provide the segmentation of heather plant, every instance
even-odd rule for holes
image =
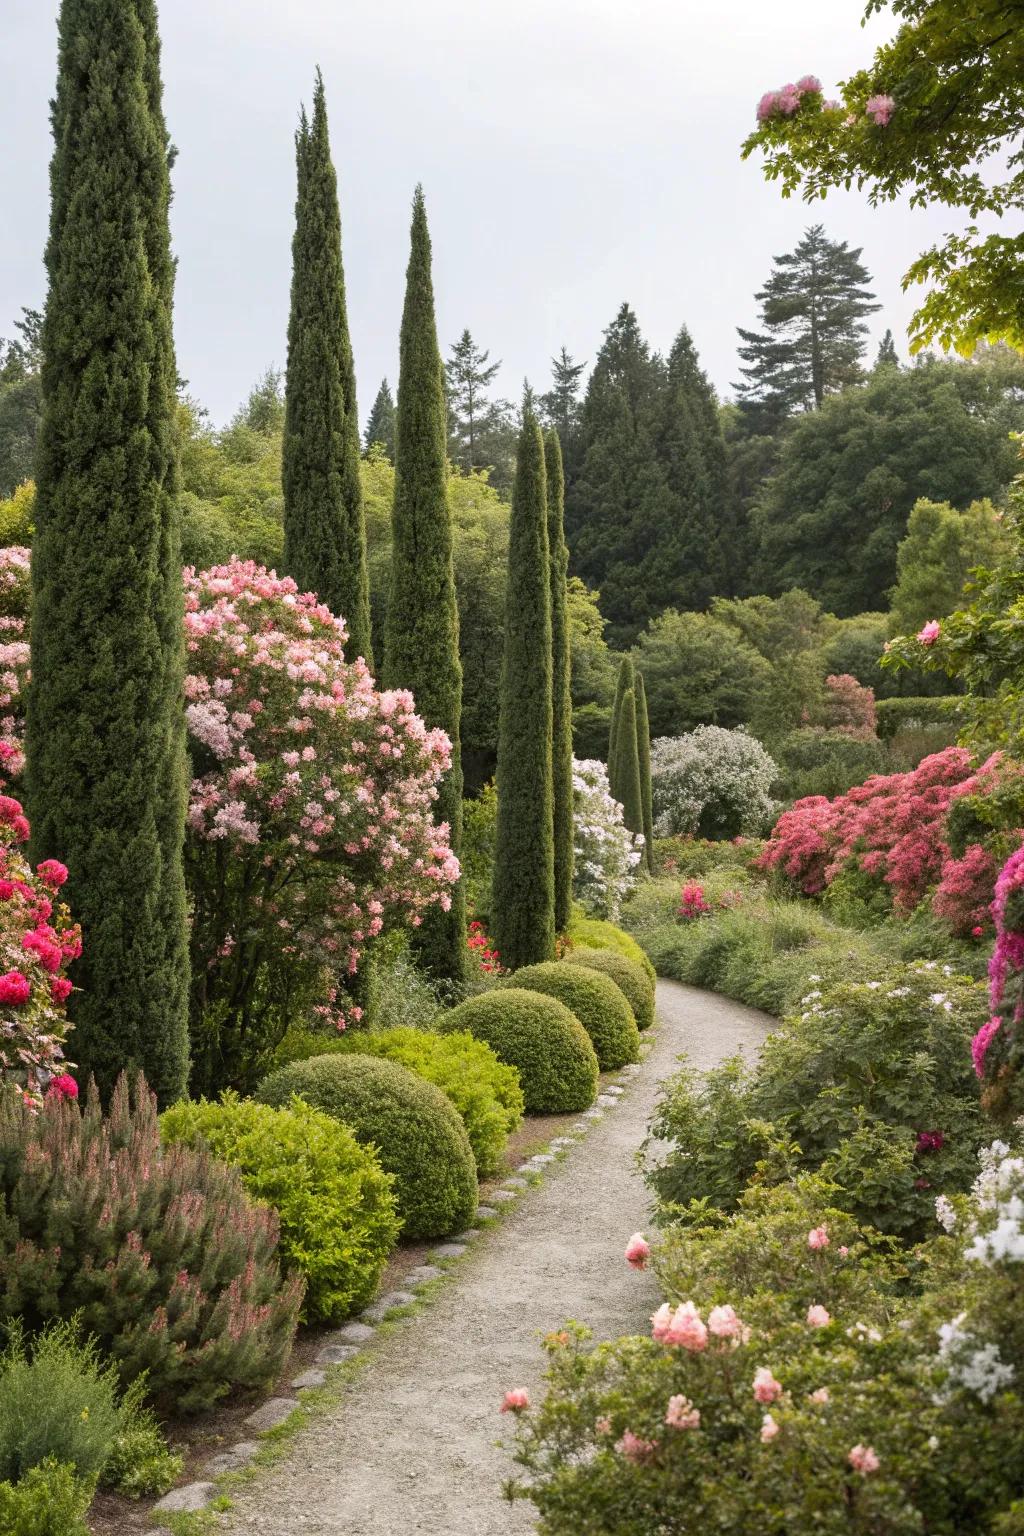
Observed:
[[[288,1107],[270,1108],[227,1092],[220,1102],[180,1102],[163,1113],[160,1132],[165,1145],[206,1145],[217,1158],[239,1169],[247,1194],[276,1211],[280,1224],[280,1253],[283,1264],[301,1275],[305,1283],[304,1320],[338,1321],[369,1304],[400,1230],[391,1179],[384,1173],[372,1148],[362,1147],[348,1128],[296,1098]]]
[[[229,1393],[266,1387],[276,1378],[290,1349],[304,1290],[298,1276],[282,1281],[276,1255],[278,1223],[275,1213],[248,1201],[236,1172],[215,1160],[206,1149],[161,1148],[155,1099],[140,1078],[133,1090],[122,1076],[105,1117],[92,1090],[83,1109],[63,1097],[48,1098],[38,1110],[11,1091],[0,1096],[0,1181],[5,1213],[0,1219],[0,1322],[19,1317],[30,1331],[80,1313],[82,1328],[114,1362],[124,1383],[146,1374],[148,1395],[186,1414],[208,1408]]]
[[[770,822],[774,807],[770,791],[779,769],[760,743],[741,727],[734,730],[702,724],[683,736],[658,738],[652,745],[651,758],[654,828],[657,837],[678,836],[724,838],[762,833]]]
[[[687,1068],[668,1085],[652,1126],[653,1134],[675,1143],[668,1157],[650,1170],[650,1181],[664,1207],[698,1216],[706,1203],[731,1211],[751,1177],[770,1181],[799,1170],[823,1170],[836,1186],[836,1199],[861,1219],[905,1239],[921,1233],[937,1193],[967,1188],[982,1134],[978,1094],[970,1061],[970,1038],[987,1014],[983,987],[929,961],[911,966],[895,967],[868,981],[816,986],[802,998],[802,1008],[767,1039],[755,1070],[727,1060],[700,1080]]]
[[[587,912],[597,917],[616,919],[623,901],[634,887],[642,855],[643,841],[625,826],[622,807],[611,795],[606,767],[599,760],[573,760],[575,854],[573,887],[575,898]]]

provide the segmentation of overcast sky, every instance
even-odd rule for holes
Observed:
[[[551,356],[563,343],[580,359],[592,360],[602,332],[626,298],[652,344],[666,350],[681,323],[689,326],[711,379],[726,396],[736,375],[735,326],[756,323],[754,293],[769,273],[772,255],[792,248],[807,223],[819,218],[831,236],[862,246],[883,310],[875,319],[875,336],[891,324],[901,351],[914,295],[902,295],[898,279],[915,254],[956,222],[946,210],[871,209],[859,194],[834,195],[811,210],[764,182],[758,164],[738,157],[760,93],[810,71],[820,75],[828,92],[868,56],[885,23],[861,29],[859,0],[438,0],[161,0],[166,112],[179,155],[174,173],[173,237],[177,256],[176,329],[179,369],[219,423],[227,419],[267,364],[284,365],[294,193],[293,132],[300,102],[310,99],[315,66],[323,67],[341,193],[344,258],[363,419],[383,374],[395,384],[411,191],[423,181],[432,233],[440,337],[444,351],[466,325],[503,365],[499,387],[516,398],[524,376],[545,389]],[[0,0],[0,144],[0,335],[8,335],[22,305],[40,306],[45,293],[41,258],[47,225],[48,103],[54,84],[58,0]]]

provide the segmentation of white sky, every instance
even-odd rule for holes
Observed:
[[[310,99],[315,65],[323,67],[341,193],[345,268],[363,419],[384,373],[395,386],[410,199],[416,181],[424,182],[433,241],[442,350],[466,327],[504,363],[498,384],[515,399],[525,375],[540,389],[548,387],[548,359],[564,342],[579,359],[592,360],[602,331],[627,298],[652,344],[666,350],[682,322],[689,326],[708,372],[723,394],[736,376],[736,326],[756,323],[754,293],[768,275],[772,255],[792,248],[807,223],[822,220],[829,234],[862,246],[882,307],[873,334],[891,324],[902,354],[914,296],[901,294],[899,277],[917,252],[958,222],[945,208],[913,212],[904,204],[873,211],[858,193],[835,195],[811,209],[766,184],[756,161],[740,162],[739,149],[762,91],[813,71],[827,90],[864,62],[886,23],[861,29],[859,0],[421,0],[161,0],[165,96],[169,128],[180,153],[174,173],[173,238],[179,262],[175,319],[179,369],[219,423],[227,418],[268,363],[284,364],[294,193],[293,132],[300,101]],[[22,304],[41,306],[47,213],[48,101],[54,84],[57,0],[0,0],[0,145],[0,335],[9,334]]]

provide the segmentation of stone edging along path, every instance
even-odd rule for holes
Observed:
[[[209,1508],[220,1494],[228,1494],[234,1507],[208,1527],[226,1535],[302,1536],[518,1536],[533,1529],[532,1507],[504,1503],[500,1491],[513,1466],[502,1448],[501,1396],[512,1386],[540,1392],[544,1360],[539,1340],[570,1317],[586,1323],[601,1338],[644,1329],[659,1299],[652,1275],[633,1272],[622,1258],[628,1236],[647,1225],[647,1194],[634,1162],[660,1088],[682,1052],[701,1071],[737,1050],[756,1051],[774,1020],[727,999],[668,981],[658,982],[658,1019],[642,1064],[625,1069],[563,1136],[521,1166],[477,1213],[482,1225],[433,1250],[428,1263],[404,1277],[410,1289],[385,1295],[361,1317],[326,1337],[314,1368],[292,1382],[299,1398],[270,1398],[245,1423],[252,1436],[206,1464],[203,1481],[173,1490],[154,1510],[156,1517]],[[256,1437],[285,1423],[300,1430],[280,1444],[270,1466],[254,1465],[243,1478],[232,1477],[264,1450]],[[430,1304],[407,1315],[422,1287]]]

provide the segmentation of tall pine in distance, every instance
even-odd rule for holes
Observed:
[[[365,525],[359,464],[360,444],[354,365],[347,317],[337,180],[331,158],[324,83],[317,71],[311,120],[303,109],[296,138],[297,191],[282,463],[284,498],[284,567],[303,591],[311,591],[348,625],[347,654],[372,659]]]
[[[385,633],[384,679],[388,687],[412,690],[418,711],[430,728],[443,728],[452,742],[452,763],[440,786],[437,815],[449,825],[453,852],[461,849],[463,779],[460,748],[462,677],[453,559],[453,531],[449,504],[444,371],[437,339],[430,239],[422,188],[417,186],[413,204],[410,253],[400,339],[400,366],[396,423],[396,463],[390,596]],[[458,882],[447,914],[436,907],[426,915],[416,941],[420,954],[434,975],[457,981],[465,975],[467,947],[464,883]]]
[[[516,436],[511,405],[505,399],[491,399],[490,387],[501,366],[500,361],[490,362],[490,353],[477,345],[470,331],[466,328],[457,342],[451,346],[449,358],[445,364],[448,413],[449,455],[453,464],[466,474],[483,469],[490,469],[492,483],[503,492],[510,489]]]
[[[544,421],[558,433],[563,462],[563,474],[567,476],[575,472],[581,414],[580,381],[587,362],[577,362],[563,345],[558,355],[551,360],[552,372],[552,387],[540,396],[540,408]]]
[[[773,272],[756,296],[761,308],[761,331],[740,330],[743,381],[735,385],[740,403],[754,431],[774,432],[793,413],[820,408],[825,397],[861,379],[867,331],[866,317],[880,308],[869,288],[871,276],[860,260],[861,250],[827,238],[822,225],[811,226],[793,251],[773,258]]]
[[[503,965],[513,969],[553,958],[555,933],[552,764],[552,645],[551,592],[545,452],[540,428],[526,400],[519,437],[511,513],[505,633],[502,674],[497,771],[498,811],[490,928]]]
[[[667,377],[658,450],[675,507],[675,540],[666,546],[665,584],[672,584],[672,606],[702,611],[712,597],[731,591],[731,542],[727,525],[727,481],[726,452],[716,393],[702,369],[689,332],[684,326],[676,337],[667,360]],[[673,581],[672,562],[679,562]]]
[[[142,1070],[163,1104],[185,1092],[188,1060],[188,949],[182,860],[187,784],[183,703],[184,635],[175,451],[176,371],[172,329],[173,268],[168,227],[170,145],[163,115],[157,16],[150,0],[64,0],[60,14],[57,88],[52,108],[51,216],[46,261],[49,283],[43,332],[42,423],[38,454],[33,559],[32,683],[27,713],[28,797],[35,859],[60,858],[70,869],[66,895],[83,929],[83,954],[73,973],[74,1056],[84,1079],[92,1073],[106,1096],[121,1072]]]
[[[367,453],[375,445],[380,446],[393,464],[395,457],[396,408],[387,377],[381,383],[368,420],[364,441],[365,449]]]
[[[551,596],[552,655],[552,766],[555,929],[560,933],[566,930],[570,922],[572,907],[574,839],[573,741],[570,639],[567,608],[567,577],[568,555],[563,528],[564,480],[561,450],[557,432],[551,428],[544,436]]]

